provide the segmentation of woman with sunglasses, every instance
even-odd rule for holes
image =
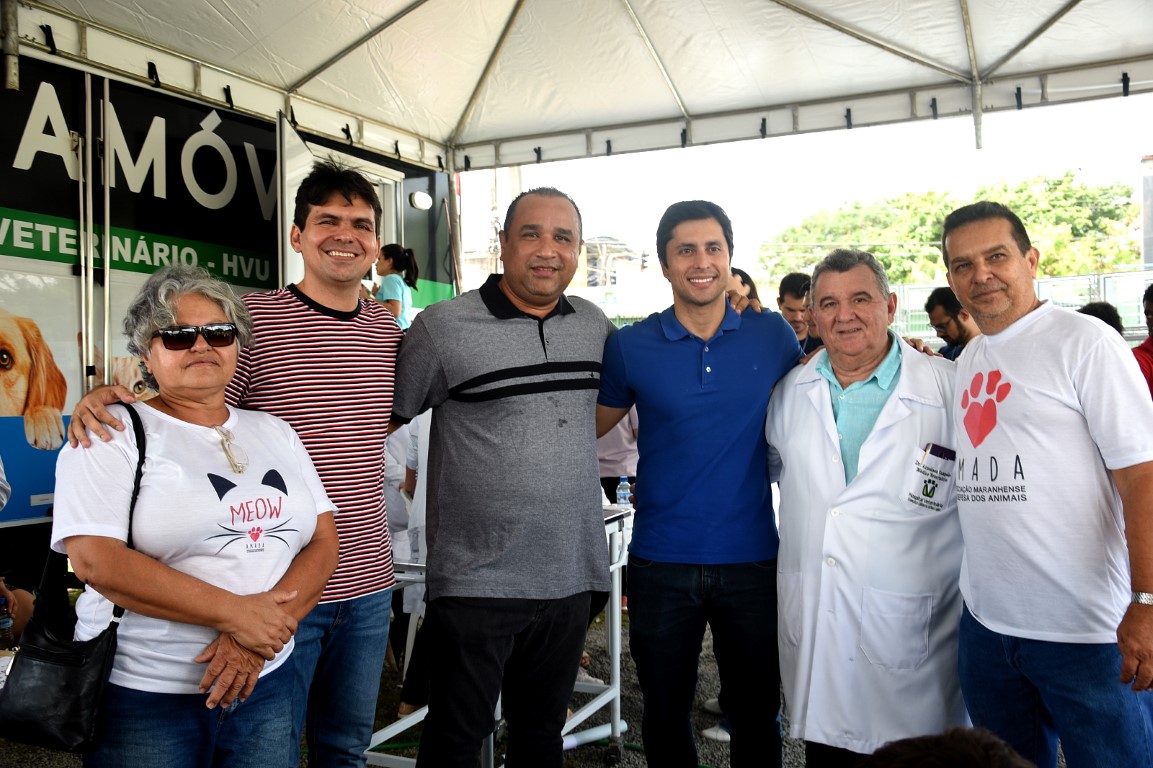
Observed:
[[[339,557],[331,504],[308,455],[290,426],[269,414],[227,407],[224,392],[236,368],[239,348],[252,340],[249,312],[227,286],[196,267],[171,266],[154,273],[130,305],[124,323],[130,353],[140,356],[145,380],[159,395],[135,407],[146,429],[145,464],[129,532],[129,509],[138,450],[133,429],[113,433],[111,440],[88,449],[64,448],[58,460],[52,547],[67,554],[86,589],[77,603],[77,639],[93,637],[108,625],[114,604],[126,609],[118,633],[118,647],[103,704],[99,747],[84,757],[85,766],[288,766],[292,756],[293,635],[298,621],[314,606]]]

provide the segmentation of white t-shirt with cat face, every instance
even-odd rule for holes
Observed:
[[[224,428],[232,432],[232,444],[247,455],[248,465],[241,474],[232,469],[216,429],[189,424],[146,406],[137,406],[146,429],[146,460],[133,520],[133,547],[175,569],[241,596],[271,590],[313,536],[318,515],[334,510],[307,453],[289,424],[268,414],[232,408]],[[71,535],[102,536],[125,540],[133,477],[138,457],[134,432],[130,427],[106,443],[95,441],[90,449],[64,447],[58,460],[52,543],[54,550],[64,551],[62,541]],[[122,620],[111,682],[131,689],[165,693],[196,693],[206,665],[192,662],[219,633],[208,627],[157,619],[128,611]],[[103,596],[88,588],[77,603],[77,640],[91,638],[108,626],[114,606]],[[291,640],[274,660],[266,663],[263,675],[275,669],[293,651]],[[132,423],[122,412],[116,416],[126,424]]]

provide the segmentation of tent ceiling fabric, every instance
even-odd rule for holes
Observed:
[[[352,140],[370,147],[382,146],[430,166],[434,155],[451,156],[456,168],[507,165],[549,160],[633,151],[915,120],[971,115],[979,138],[981,112],[1121,95],[1124,72],[1130,93],[1153,91],[1153,3],[1149,0],[148,0],[55,0],[29,3],[36,12],[126,33],[138,45],[153,46],[219,71],[217,80],[238,74],[278,96],[247,107],[261,113],[291,106],[305,129],[336,137],[349,122]],[[20,21],[25,44],[36,43],[39,15]],[[122,71],[141,71],[132,60],[116,63]]]

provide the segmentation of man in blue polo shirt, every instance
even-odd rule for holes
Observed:
[[[720,207],[708,201],[686,201],[670,206],[657,227],[657,253],[674,295],[673,306],[607,338],[597,410],[597,434],[604,434],[635,404],[645,428],[638,436],[637,513],[629,556],[630,647],[644,698],[643,739],[649,765],[673,768],[698,765],[690,717],[697,677],[697,664],[706,623],[711,627],[726,711],[731,721],[731,765],[780,765],[780,737],[774,722],[779,708],[775,561],[778,543],[767,472],[764,415],[772,387],[802,357],[795,333],[778,313],[735,312],[725,299],[733,244],[731,221]]]

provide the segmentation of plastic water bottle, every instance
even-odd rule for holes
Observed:
[[[627,476],[621,476],[616,491],[616,504],[621,507],[631,508],[630,496],[632,492],[631,486]]]
[[[15,641],[13,628],[14,622],[9,610],[6,598],[0,597],[0,650],[11,650],[15,645]]]

